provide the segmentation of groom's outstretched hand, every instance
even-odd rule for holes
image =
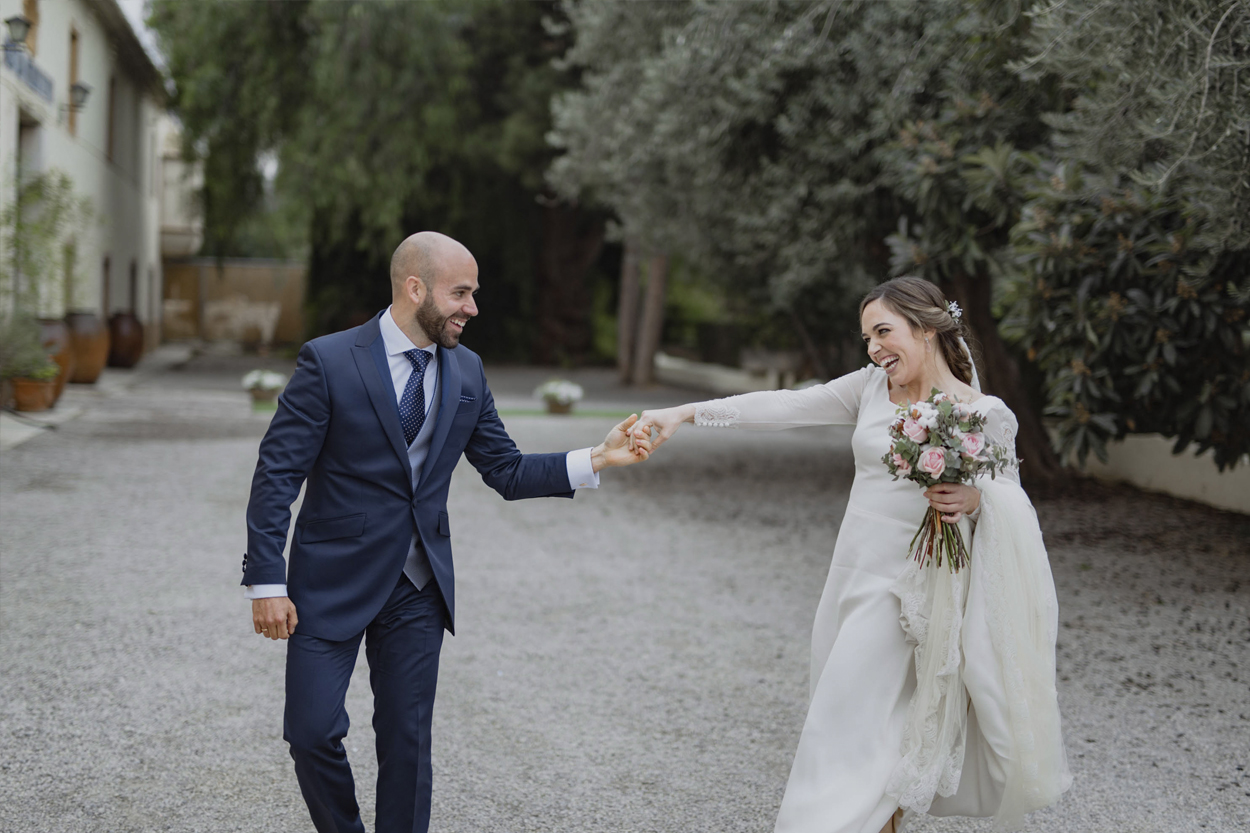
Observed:
[[[593,469],[596,473],[607,467],[625,466],[647,459],[652,449],[649,441],[631,440],[631,430],[639,418],[634,414],[613,428],[602,443],[591,450],[591,460]]]
[[[288,597],[273,597],[252,600],[252,609],[254,629],[256,633],[275,640],[286,639],[294,633],[298,620],[295,606]]]

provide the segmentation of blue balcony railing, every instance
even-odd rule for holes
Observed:
[[[6,41],[4,45],[4,65],[13,72],[31,89],[50,104],[54,102],[54,86],[52,78],[38,68],[30,57],[28,53],[10,42]]]

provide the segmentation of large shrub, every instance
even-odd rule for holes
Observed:
[[[1193,444],[1211,450],[1220,469],[1235,464],[1250,448],[1250,330],[1247,319],[1250,292],[1250,142],[1250,5],[1242,0],[1141,0],[1129,4],[1077,0],[1035,6],[1028,55],[1017,67],[1025,79],[1058,78],[1070,106],[1046,116],[1054,130],[1033,186],[1024,186],[1031,200],[1013,237],[1020,272],[1013,281],[1017,304],[1008,328],[1033,355],[1048,379],[1050,414],[1057,418],[1062,452],[1079,462],[1091,452],[1103,456],[1105,440],[1132,432],[1156,432],[1175,439],[1178,452]]]
[[[1050,415],[1056,418],[1061,454],[1083,462],[1090,452],[1106,460],[1105,441],[1134,432],[1156,432],[1175,439],[1177,453],[1194,443],[1200,451],[1213,448],[1215,462],[1222,470],[1250,451],[1250,251],[1224,248],[1221,222],[1202,206],[1124,177],[1083,174],[1075,166],[1042,165],[1033,194],[1013,239],[1020,266],[1014,285],[1015,309],[1004,325],[1046,374]]]

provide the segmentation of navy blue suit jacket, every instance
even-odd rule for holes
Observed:
[[[447,499],[451,477],[462,452],[490,486],[508,500],[546,496],[573,497],[564,454],[521,454],[503,428],[487,386],[480,357],[465,347],[438,348],[441,394],[432,440],[420,480],[414,488],[393,384],[377,316],[363,326],[311,340],[301,348],[296,371],[278,401],[278,409],[261,444],[247,511],[248,538],[242,585],[287,583],[288,595],[297,608],[299,632],[330,640],[343,640],[362,632],[383,606],[400,577],[414,530],[419,535],[448,611],[447,627],[454,633],[454,573]],[[291,546],[289,571],[283,557],[292,506],[304,481],[308,481]]]

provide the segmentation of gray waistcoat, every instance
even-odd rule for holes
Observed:
[[[428,453],[435,424],[438,416],[442,379],[439,373],[422,428],[407,450],[414,490],[419,482],[424,464]],[[432,570],[418,535],[415,530],[404,567],[404,572],[417,589],[422,589],[432,576]]]

